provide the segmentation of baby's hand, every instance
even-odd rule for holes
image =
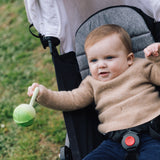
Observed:
[[[160,43],[154,43],[150,45],[144,49],[145,57],[154,56],[155,57],[159,56],[160,47]]]
[[[37,83],[33,83],[32,86],[28,87],[28,92],[27,93],[30,98],[32,96],[34,91],[36,87],[39,87],[39,84]]]

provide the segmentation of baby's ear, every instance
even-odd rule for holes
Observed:
[[[133,64],[134,56],[133,52],[129,53],[127,57],[128,65],[131,66]]]

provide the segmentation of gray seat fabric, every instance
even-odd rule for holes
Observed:
[[[83,23],[78,30],[76,34],[76,38],[75,42],[76,48],[76,54],[80,72],[83,80],[89,73],[89,70],[87,61],[86,56],[84,50],[84,43],[87,35],[94,29],[99,26],[106,24],[114,24],[118,25],[122,27],[128,32],[131,37],[132,42],[133,50],[135,57],[144,57],[143,49],[148,45],[154,42],[153,38],[142,16],[133,9],[125,6],[120,6],[116,7],[108,8],[106,9],[98,12],[92,16]]]

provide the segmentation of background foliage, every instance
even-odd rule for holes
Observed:
[[[0,3],[0,72],[0,159],[11,160],[54,160],[58,159],[59,149],[64,143],[65,135],[65,127],[62,114],[61,112],[48,109],[36,104],[35,107],[37,114],[36,118],[33,125],[29,127],[25,128],[17,126],[13,121],[12,116],[13,111],[15,107],[22,103],[29,103],[30,99],[27,95],[27,90],[28,86],[35,82],[40,83],[53,90],[57,90],[57,87],[54,69],[49,51],[50,50],[44,50],[41,45],[39,40],[35,38],[29,33],[28,28],[29,24],[27,19],[23,1],[9,0],[1,0]]]

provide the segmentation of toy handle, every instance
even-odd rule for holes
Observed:
[[[30,101],[30,104],[28,105],[33,106],[34,103],[39,91],[39,89],[40,88],[36,87],[33,93],[32,97]]]

